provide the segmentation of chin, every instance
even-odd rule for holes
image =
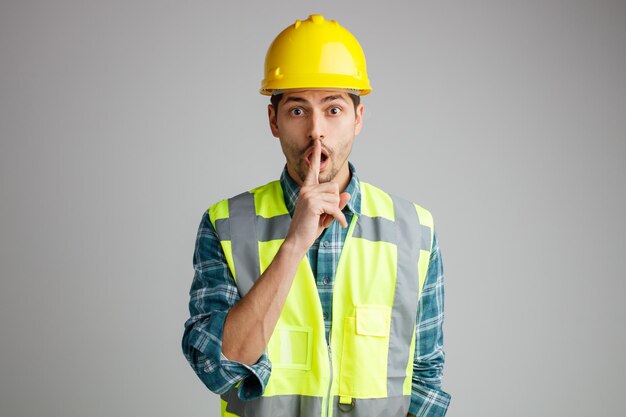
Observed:
[[[330,174],[328,175],[320,175],[319,180],[320,183],[325,183],[330,182],[335,179],[335,175],[330,175]]]

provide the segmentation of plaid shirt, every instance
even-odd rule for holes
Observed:
[[[238,396],[243,399],[253,399],[262,395],[271,373],[271,363],[266,353],[252,366],[227,359],[222,353],[222,336],[225,318],[229,310],[240,298],[235,282],[231,274],[214,227],[205,211],[199,227],[193,260],[195,273],[190,292],[190,318],[186,321],[182,344],[184,354],[198,376],[211,391],[222,395],[241,381]],[[445,415],[450,399],[450,395],[440,389],[445,356],[443,350],[443,335],[442,331],[444,302],[443,268],[439,246],[434,235],[428,272],[418,305],[411,399],[409,413],[418,417],[439,417]],[[329,337],[332,314],[332,293],[337,264],[348,230],[334,220],[309,249],[308,256],[315,277],[323,311],[327,342]],[[349,224],[354,214],[360,215],[361,198],[359,181],[353,165],[350,164],[351,179],[345,190],[352,196],[343,211]],[[280,181],[289,213],[293,216],[300,188],[284,168]]]

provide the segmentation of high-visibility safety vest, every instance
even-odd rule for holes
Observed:
[[[418,205],[391,195],[369,184],[361,182],[361,215],[353,215],[337,268],[333,296],[333,308],[330,347],[326,341],[322,308],[311,267],[306,255],[300,263],[279,319],[267,347],[268,356],[272,364],[271,374],[262,397],[247,401],[239,400],[236,386],[222,396],[222,416],[269,417],[336,417],[406,416],[410,402],[418,299],[427,274],[434,229],[431,213]],[[278,180],[213,205],[208,211],[241,296],[245,296],[256,280],[271,263],[286,236],[291,220]]]

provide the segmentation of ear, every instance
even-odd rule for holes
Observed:
[[[363,103],[361,103],[357,106],[356,110],[355,129],[355,136],[359,134],[362,128],[363,116],[364,111],[364,107]]]
[[[272,104],[268,104],[268,118],[270,129],[272,133],[273,136],[277,138],[279,137],[279,131],[277,123],[277,115],[275,110]]]

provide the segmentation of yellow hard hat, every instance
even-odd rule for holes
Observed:
[[[265,77],[262,81],[261,94],[270,95],[277,90],[308,88],[333,88],[353,90],[360,95],[365,95],[371,92],[363,50],[355,37],[347,30],[334,20],[327,20],[321,15],[310,15],[305,21],[298,20],[280,33],[271,44],[267,52],[265,62]]]

